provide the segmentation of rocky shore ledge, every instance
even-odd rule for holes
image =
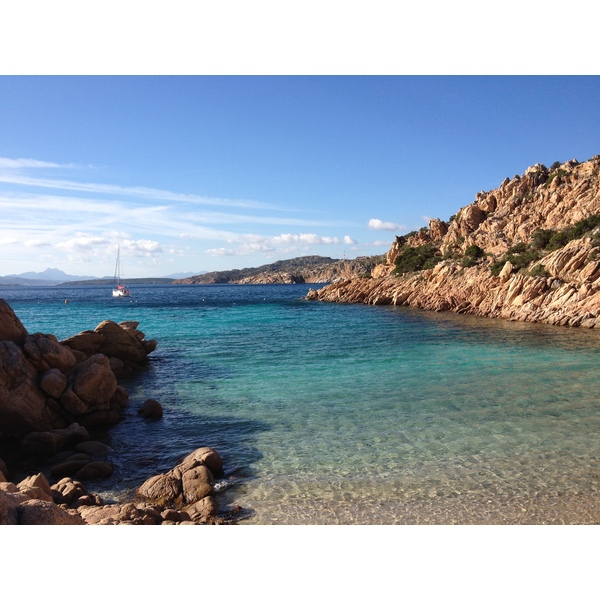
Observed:
[[[28,333],[10,306],[0,298],[0,525],[9,524],[216,524],[229,522],[228,516],[218,516],[218,506],[214,496],[214,481],[223,475],[222,459],[215,450],[204,446],[187,455],[169,471],[150,478],[138,488],[132,501],[120,504],[105,502],[101,497],[86,490],[84,482],[110,476],[114,470],[106,458],[111,449],[92,438],[90,431],[115,425],[128,401],[128,392],[118,383],[118,377],[142,369],[158,344],[155,340],[147,340],[134,321],[119,323],[104,320],[92,331],[85,331],[60,342],[52,334]],[[12,480],[25,464],[50,458],[54,459],[49,478],[40,472],[31,474],[18,482]],[[140,418],[161,418],[163,409],[157,401],[149,399],[140,410]]]
[[[600,328],[600,155],[582,163],[573,160],[549,167],[538,164],[512,179],[506,178],[496,190],[478,193],[474,202],[462,208],[448,222],[431,218],[428,227],[396,238],[386,256],[385,263],[376,266],[368,278],[354,278],[309,291],[306,299],[333,302],[406,306],[435,311],[450,311],[488,317],[575,327]]]

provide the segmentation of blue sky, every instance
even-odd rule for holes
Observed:
[[[0,275],[59,268],[70,274],[101,276],[112,274],[117,245],[121,246],[124,276],[138,277],[241,268],[309,254],[346,258],[385,253],[396,235],[423,227],[431,217],[446,219],[474,200],[477,191],[491,189],[535,163],[587,159],[600,152],[600,76],[39,76],[0,76]]]

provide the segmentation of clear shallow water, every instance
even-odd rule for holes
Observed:
[[[399,308],[316,303],[302,300],[309,286],[134,286],[132,299],[112,299],[109,287],[0,288],[0,296],[6,299],[30,332],[53,333],[60,339],[96,326],[103,319],[140,321],[140,329],[159,342],[148,371],[123,383],[131,394],[125,420],[105,435],[114,450],[115,475],[96,487],[100,493],[122,498],[149,476],[172,467],[184,454],[201,445],[213,446],[224,458],[227,476],[221,484],[220,504],[239,504],[247,510],[247,523],[600,523],[600,398],[597,367],[600,354],[600,332],[507,322]],[[147,397],[157,398],[166,410],[160,422],[145,422],[136,415],[137,408]]]

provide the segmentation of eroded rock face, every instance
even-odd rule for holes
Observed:
[[[306,299],[341,302],[402,305],[437,311],[451,311],[498,318],[592,328],[600,327],[600,253],[590,235],[574,240],[529,265],[528,270],[541,272],[544,276],[532,276],[526,271],[517,271],[509,260],[497,276],[491,275],[490,262],[503,256],[509,248],[520,242],[530,242],[535,232],[540,229],[560,230],[592,215],[600,215],[600,155],[582,163],[570,161],[551,171],[540,165],[529,168],[524,175],[504,180],[498,190],[477,193],[475,202],[460,210],[443,235],[439,223],[432,221],[428,232],[420,232],[407,240],[397,238],[387,255],[388,272],[381,268],[378,278],[346,281],[329,285],[317,291],[311,290]],[[446,255],[476,244],[487,254],[489,262],[466,268],[458,260],[446,259],[430,269],[398,276],[389,275],[404,242],[412,246],[430,242],[439,238],[441,254]]]
[[[28,359],[38,371],[43,372],[53,369],[57,369],[60,373],[68,373],[78,363],[72,352],[67,348],[59,343],[55,336],[36,333],[26,337],[23,346],[23,350]]]
[[[54,335],[40,333],[28,334],[20,321],[6,302],[0,298],[0,337],[0,372],[0,439],[21,439],[28,434],[46,432],[54,429],[65,428],[76,422],[84,426],[107,425],[116,423],[120,413],[129,401],[127,391],[117,383],[116,375],[138,369],[146,363],[148,354],[156,348],[156,340],[145,340],[144,334],[137,329],[138,323],[130,320],[119,325],[109,320],[100,323],[95,331],[87,331],[60,343]],[[55,438],[46,435],[47,439],[29,439],[29,450],[36,453],[44,446],[51,452]]]
[[[432,241],[437,241],[442,240],[444,236],[448,230],[448,225],[443,221],[439,219],[431,219],[429,222],[430,237]]]
[[[27,432],[45,429],[51,424],[46,420],[46,400],[45,395],[38,385],[38,373],[34,366],[29,362],[18,345],[12,341],[0,341],[0,430],[7,439],[19,438]]]
[[[4,299],[0,298],[0,341],[11,341],[19,345],[21,345],[28,334],[25,328],[12,309]]]
[[[147,362],[147,356],[155,349],[157,344],[155,340],[145,340],[145,335],[137,329],[138,323],[134,321],[129,321],[118,324],[109,320],[101,322],[93,331],[84,331],[60,343],[76,352],[81,357],[88,359],[97,354],[102,354],[112,360],[114,368],[119,368],[126,372],[131,372],[144,366]]]

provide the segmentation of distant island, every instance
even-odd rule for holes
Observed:
[[[339,259],[313,255],[279,261],[253,268],[247,268],[222,271],[216,271],[172,281],[176,284],[286,284],[309,283],[330,283],[351,278],[370,277],[370,273],[376,265],[385,261],[385,256],[360,257],[355,259]]]

